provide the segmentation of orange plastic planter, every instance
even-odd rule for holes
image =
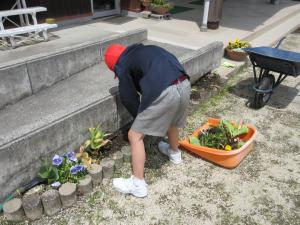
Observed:
[[[209,161],[211,161],[226,168],[234,168],[240,164],[243,159],[253,148],[253,142],[257,132],[255,128],[251,125],[247,125],[248,129],[248,133],[240,136],[240,137],[245,143],[241,148],[234,150],[229,151],[225,151],[207,147],[190,144],[188,138],[185,139],[179,142],[180,146],[188,151],[192,152]],[[211,126],[217,126],[221,120],[213,118],[208,118],[208,122],[201,127],[194,131],[192,135],[193,136],[197,137],[202,129],[207,129]]]

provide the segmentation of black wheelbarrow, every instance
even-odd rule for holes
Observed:
[[[292,76],[297,77],[300,73],[300,54],[295,52],[283,50],[278,48],[282,40],[278,44],[275,48],[267,47],[262,47],[248,48],[244,49],[248,54],[253,67],[254,78],[255,84],[253,88],[255,90],[255,94],[254,99],[251,105],[254,108],[258,109],[264,106],[270,99],[273,92],[275,88],[279,86],[282,81],[288,76]],[[275,75],[270,72],[274,72],[278,73],[276,81]],[[260,68],[257,72],[256,68]],[[259,76],[257,73],[259,70]]]

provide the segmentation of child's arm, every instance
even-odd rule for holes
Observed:
[[[120,79],[119,86],[119,90],[121,102],[134,118],[137,116],[138,110],[140,103],[140,98],[137,92],[132,80],[131,79],[127,79],[126,81],[123,80],[122,82]]]

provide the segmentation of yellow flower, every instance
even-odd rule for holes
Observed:
[[[226,151],[231,151],[232,149],[230,145],[226,145],[225,148]]]

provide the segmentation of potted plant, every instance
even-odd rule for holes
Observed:
[[[144,11],[150,11],[149,8],[152,2],[152,0],[141,0],[141,2],[144,7]]]
[[[168,12],[173,8],[172,4],[168,2],[165,0],[153,0],[153,2],[151,4],[151,11],[157,14],[158,14],[162,15],[167,13]]]
[[[224,167],[229,168],[233,168],[237,166],[248,153],[252,150],[253,146],[254,137],[256,136],[256,129],[252,125],[240,123],[239,124],[230,122],[226,120],[222,120],[211,118],[209,118],[207,123],[202,126],[194,131],[192,135],[184,140],[179,142],[180,146],[187,150],[192,152],[198,155],[203,158],[213,162]]]
[[[242,40],[237,39],[234,41],[230,40],[228,44],[225,49],[225,55],[230,59],[237,61],[243,61],[246,59],[247,55],[247,54],[243,49],[243,48],[247,48],[251,47],[250,43],[246,41],[242,41]]]

